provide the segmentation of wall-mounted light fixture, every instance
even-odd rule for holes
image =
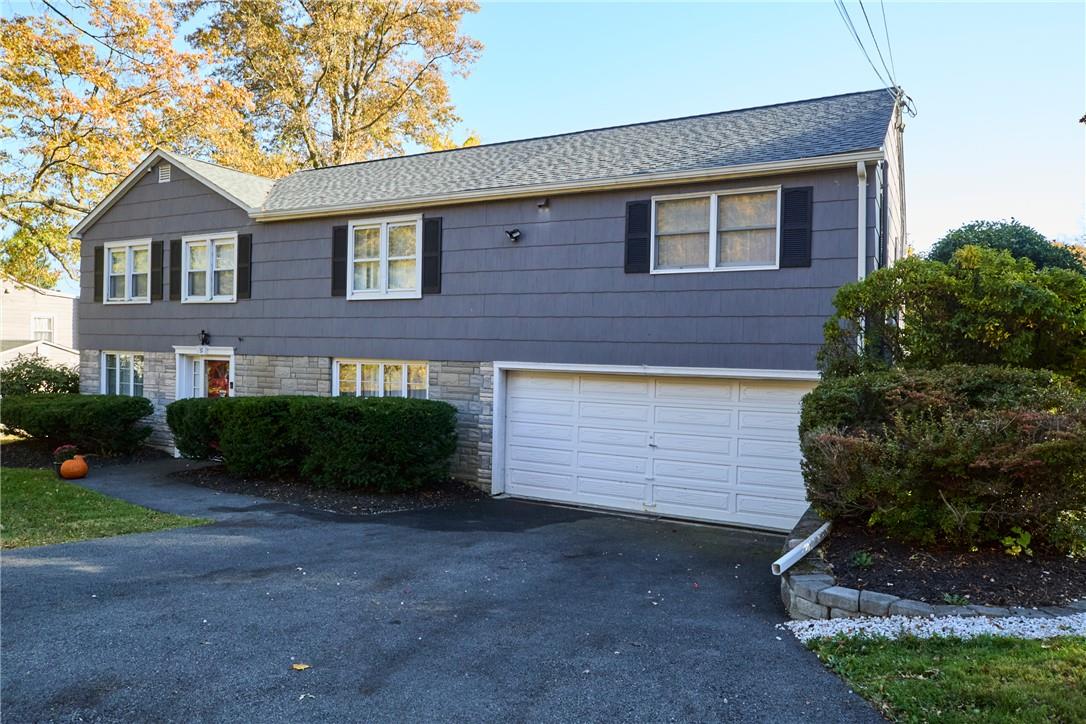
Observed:
[[[515,228],[511,230],[506,230],[505,232],[510,241],[515,243],[519,241],[521,237],[522,233],[519,228]]]
[[[201,330],[199,334],[200,346],[208,346],[210,343],[210,334],[204,330]]]

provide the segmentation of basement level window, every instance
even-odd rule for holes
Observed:
[[[171,164],[163,163],[158,166],[158,183],[165,183],[171,181]]]

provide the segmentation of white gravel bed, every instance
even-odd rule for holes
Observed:
[[[897,638],[908,635],[924,638],[939,637],[953,637],[965,639],[986,635],[1004,636],[1031,639],[1043,639],[1061,636],[1086,636],[1086,613],[1053,618],[1005,617],[998,618],[953,616],[934,618],[896,616],[878,617],[841,618],[824,620],[790,621],[777,626],[789,630],[802,642],[818,638],[830,638],[839,634],[872,638]]]

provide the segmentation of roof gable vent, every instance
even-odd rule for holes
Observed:
[[[171,181],[171,166],[167,163],[161,163],[158,167],[158,183],[165,183]]]

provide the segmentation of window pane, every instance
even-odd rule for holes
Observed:
[[[412,398],[427,399],[428,366],[424,364],[413,364],[408,366],[408,396]]]
[[[215,290],[214,294],[217,296],[232,296],[234,293],[234,270],[226,270],[224,271],[217,271],[214,273],[215,283]]]
[[[389,290],[406,290],[415,288],[416,266],[415,259],[409,260],[389,261]]]
[[[361,392],[363,397],[374,397],[379,396],[378,379],[380,365],[375,365],[367,364],[362,366],[361,382],[362,386]]]
[[[148,273],[134,274],[132,276],[132,298],[145,298],[148,294]]]
[[[354,262],[354,269],[353,289],[356,291],[373,290],[379,288],[379,261],[369,261],[367,262]]]
[[[338,383],[339,394],[345,396],[353,396],[357,394],[356,376],[357,372],[357,365],[341,363],[339,364]]]
[[[135,396],[143,396],[143,382],[144,378],[143,365],[144,360],[142,355],[135,355],[133,358],[133,377],[132,394]]]
[[[192,272],[190,271],[188,275],[188,292],[189,296],[206,296],[207,292],[206,285],[206,272],[202,271]]]
[[[145,248],[133,248],[132,252],[133,256],[133,272],[145,273],[149,271],[149,255],[148,250]]]
[[[105,358],[106,360],[106,365],[104,373],[106,380],[106,385],[105,389],[107,394],[117,394],[116,376],[117,372],[117,360],[116,355],[111,354],[107,354]]]
[[[354,253],[355,259],[375,259],[379,257],[380,253],[380,228],[356,228],[354,232],[355,238],[355,244]]]
[[[125,275],[110,275],[109,280],[109,288],[108,295],[110,299],[124,299],[126,296],[126,292]]]
[[[390,226],[388,231],[389,239],[389,257],[395,257],[414,256],[416,252],[416,225],[413,223],[409,225]]]
[[[124,274],[126,271],[126,249],[110,250],[110,270],[111,274]]]
[[[709,227],[709,197],[698,198],[661,201],[656,204],[656,268],[708,267]]]
[[[395,364],[386,364],[384,367],[384,395],[387,397],[404,397],[403,380],[403,365]]]
[[[119,394],[126,395],[131,395],[132,377],[132,357],[129,355],[118,355],[119,367]]]
[[[207,245],[203,243],[188,244],[188,266],[190,270],[206,270],[208,259],[207,252]]]
[[[215,245],[215,269],[234,269],[234,243],[220,243]]]
[[[759,226],[775,226],[777,218],[777,193],[773,191],[756,193],[732,195],[722,195],[718,197],[718,230]]]
[[[776,264],[776,229],[763,229],[761,230],[731,231],[718,233],[718,267],[763,265],[770,266]]]

